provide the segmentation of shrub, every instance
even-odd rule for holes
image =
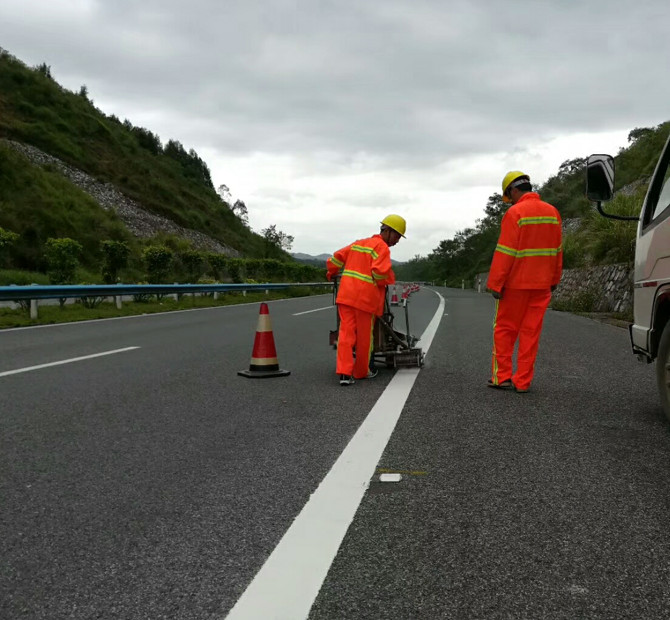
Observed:
[[[242,283],[243,279],[243,273],[244,261],[237,258],[233,258],[228,261],[227,267],[228,271],[233,283]]]
[[[636,223],[632,221],[622,221],[605,218],[595,211],[592,211],[586,220],[584,227],[584,238],[587,250],[596,264],[633,263],[635,255],[635,246],[637,231]],[[646,189],[641,187],[632,194],[628,195],[619,193],[612,201],[604,206],[605,211],[616,215],[639,216]]]
[[[18,240],[20,236],[16,233],[9,231],[7,231],[0,227],[0,268],[4,265],[9,255],[11,247],[15,244]]]
[[[174,255],[172,250],[165,246],[161,245],[150,246],[144,249],[142,257],[145,264],[148,279],[150,284],[158,284],[165,283],[170,273],[173,262]]]
[[[130,247],[126,242],[120,241],[113,241],[107,240],[101,242],[101,247],[103,254],[103,267],[102,271],[103,281],[108,284],[117,283],[119,272],[127,267],[130,254]]]
[[[147,293],[140,293],[134,294],[132,296],[135,303],[149,303],[152,299],[154,295]],[[138,282],[138,284],[143,285],[149,284],[147,282]]]
[[[59,239],[49,238],[46,243],[46,255],[49,279],[52,284],[71,284],[75,281],[75,276],[79,261],[79,257],[83,248],[79,243],[69,238],[63,238]],[[64,309],[66,298],[59,298],[60,310]]]
[[[50,281],[54,284],[73,284],[76,272],[79,262],[79,257],[83,248],[78,242],[68,238],[63,238],[59,239],[49,238],[46,243],[46,256],[48,265]]]
[[[197,284],[202,285],[213,284],[217,284],[217,281],[213,279],[201,277],[197,282]],[[212,292],[206,292],[208,293],[203,293],[203,295],[209,297],[213,297],[214,293]]]
[[[209,265],[211,273],[217,281],[221,281],[223,279],[223,275],[226,269],[228,258],[227,256],[220,254],[212,253],[207,254],[207,261]]]

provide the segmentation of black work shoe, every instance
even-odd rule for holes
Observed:
[[[340,375],[340,385],[342,386],[346,386],[351,385],[355,383],[353,376],[345,375]]]
[[[507,389],[511,389],[514,387],[511,380],[509,380],[503,381],[497,384],[496,384],[491,380],[489,378],[487,385],[492,388],[505,390]]]
[[[370,369],[368,374],[366,378],[369,379],[375,378],[378,374],[378,370],[376,369]]]

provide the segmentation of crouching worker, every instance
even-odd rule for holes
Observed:
[[[340,378],[340,385],[344,386],[353,384],[355,379],[372,378],[376,373],[369,368],[373,344],[373,329],[376,318],[383,309],[383,297],[386,291],[386,286],[395,282],[395,276],[392,267],[389,248],[397,244],[401,237],[405,237],[406,221],[398,215],[389,215],[383,220],[380,233],[368,238],[359,240],[336,252],[327,261],[327,277],[329,281],[341,271],[341,278],[336,302],[340,319],[337,352],[337,364],[336,371]],[[356,351],[356,359],[354,363],[354,347]]]

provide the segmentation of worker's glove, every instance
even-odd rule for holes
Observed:
[[[496,291],[491,291],[492,295],[495,299],[500,300],[502,297],[502,291],[498,292]]]

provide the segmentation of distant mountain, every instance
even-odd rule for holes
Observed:
[[[322,254],[315,256],[303,253],[292,253],[293,258],[299,261],[305,260],[306,261],[320,261],[325,262],[330,256],[330,254]]]
[[[320,254],[315,256],[303,253],[292,253],[292,257],[297,261],[306,264],[323,266],[331,255],[332,254]],[[392,265],[402,265],[405,263],[392,259]]]

